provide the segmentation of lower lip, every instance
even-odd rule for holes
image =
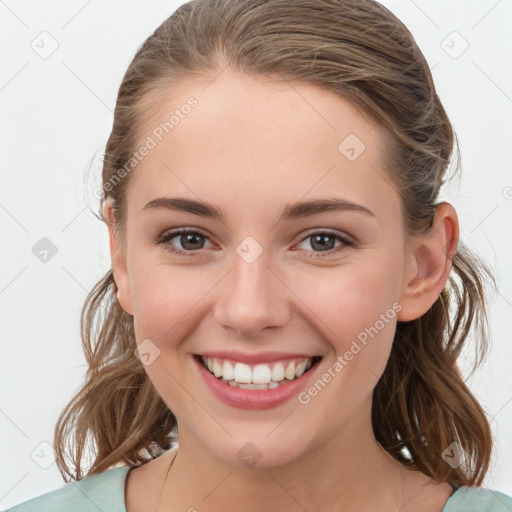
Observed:
[[[267,409],[275,407],[283,403],[299,393],[304,387],[316,369],[321,359],[317,360],[306,373],[290,382],[268,390],[249,390],[235,387],[225,383],[213,376],[203,365],[197,356],[192,356],[199,369],[200,373],[206,384],[215,396],[226,404],[236,407],[246,409]]]

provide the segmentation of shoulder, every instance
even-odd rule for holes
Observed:
[[[100,510],[107,510],[111,512],[126,512],[124,494],[126,476],[131,468],[128,466],[124,466],[107,470],[101,473],[86,477],[76,482],[71,482],[58,489],[22,503],[4,512],[61,512],[73,510],[77,512],[96,512]]]
[[[442,512],[512,512],[512,497],[497,491],[482,487],[472,487],[462,486],[454,492],[447,502]]]

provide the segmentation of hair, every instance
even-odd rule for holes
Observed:
[[[112,129],[105,148],[102,173],[103,198],[112,200],[117,228],[123,234],[128,184],[133,173],[121,171],[132,156],[149,115],[158,109],[158,98],[189,79],[215,77],[228,65],[237,71],[252,75],[316,85],[347,99],[363,113],[376,119],[389,139],[384,158],[386,172],[399,191],[405,235],[425,234],[431,229],[440,187],[445,183],[456,135],[438,96],[428,64],[408,28],[385,7],[373,0],[194,0],[182,5],[139,47],[124,76],[118,92]],[[456,362],[466,341],[475,333],[475,370],[483,360],[489,342],[484,291],[487,279],[496,285],[494,275],[484,262],[458,239],[446,285],[430,309],[418,319],[398,323],[387,366],[373,391],[372,426],[378,443],[405,467],[423,472],[436,481],[470,486],[481,485],[489,465],[493,446],[490,426],[484,410],[466,385]],[[65,481],[78,480],[120,464],[141,465],[169,450],[177,438],[177,420],[151,383],[140,360],[133,355],[136,347],[133,320],[116,301],[116,285],[111,268],[97,283],[86,298],[81,314],[81,337],[88,367],[83,384],[60,414],[55,428],[54,441],[57,465]],[[443,452],[455,441],[465,453],[464,463],[454,468],[443,457]],[[88,446],[91,450],[92,466],[83,473],[82,462]],[[460,167],[460,154],[457,143],[457,172]]]

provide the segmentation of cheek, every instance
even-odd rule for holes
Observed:
[[[392,267],[382,253],[373,259],[369,258],[351,263],[336,269],[330,269],[321,276],[318,270],[299,280],[295,280],[294,290],[297,294],[312,311],[310,318],[334,348],[337,354],[341,355],[351,348],[354,340],[362,347],[369,346],[371,340],[378,340],[381,351],[386,352],[390,347],[395,330],[397,313],[402,307],[397,303],[399,276],[399,265]]]
[[[201,302],[219,279],[210,279],[209,273],[196,267],[174,266],[159,264],[151,264],[140,257],[139,263],[130,270],[135,330],[137,341],[147,338],[154,340],[158,345],[172,346],[178,344],[185,328],[197,314],[201,309]]]

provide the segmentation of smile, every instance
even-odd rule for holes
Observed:
[[[314,376],[323,356],[289,358],[285,360],[275,360],[271,362],[252,365],[229,359],[203,356],[198,354],[193,354],[193,359],[204,383],[213,395],[222,402],[230,406],[245,409],[267,409],[276,407],[297,396]]]

